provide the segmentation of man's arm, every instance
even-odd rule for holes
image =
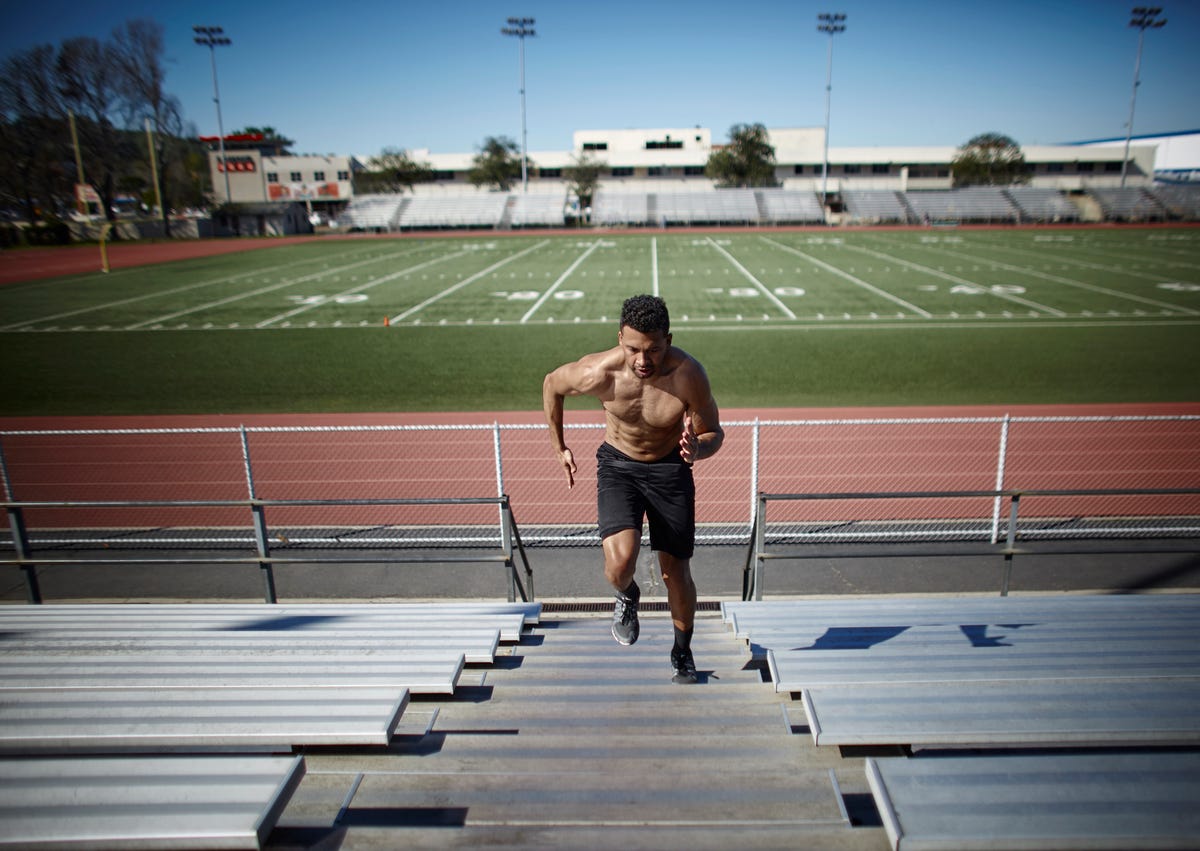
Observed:
[[[577,467],[571,451],[565,443],[564,430],[564,397],[591,392],[594,379],[588,357],[578,361],[562,365],[545,376],[543,384],[543,408],[545,417],[550,427],[552,445],[566,473],[569,488],[573,487]]]
[[[684,431],[680,443],[682,457],[688,464],[710,457],[719,450],[723,442],[724,432],[720,425],[718,405],[712,395],[707,375],[697,362],[695,376],[689,381],[688,408],[684,418]]]

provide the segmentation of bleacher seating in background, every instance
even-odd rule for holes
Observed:
[[[747,189],[717,189],[707,180],[652,180],[601,184],[594,195],[590,220],[595,226],[752,225],[822,224],[827,218],[817,193],[810,190],[779,188]],[[555,183],[523,191],[495,192],[464,185],[418,185],[412,193],[357,196],[338,217],[340,226],[354,230],[564,227],[569,203],[573,201],[566,185]],[[1017,186],[908,191],[849,189],[842,190],[846,224],[883,224],[984,223],[1005,224],[1079,222],[1085,214],[1062,190]],[[1200,186],[1161,185],[1153,188],[1095,189],[1088,190],[1106,221],[1200,220]]]
[[[721,189],[705,192],[686,191],[655,193],[655,217],[658,222],[669,224],[753,224],[759,221],[759,212],[754,189]]]
[[[919,220],[926,222],[950,221],[957,222],[1010,222],[1016,219],[1016,208],[999,187],[969,187],[960,189],[915,191],[906,193],[906,199]]]
[[[510,209],[510,223],[512,227],[546,226],[561,227],[565,224],[564,210],[567,201],[565,188],[552,194],[544,193],[517,193]]]
[[[762,203],[760,209],[760,218],[765,223],[777,224],[792,223],[820,223],[825,221],[825,212],[815,192],[781,189],[765,189],[757,191]]]
[[[1079,217],[1079,209],[1066,197],[1056,189],[1025,187],[1010,187],[1004,191],[1019,211],[1021,221],[1056,222],[1077,221]]]
[[[844,190],[842,195],[848,217],[853,223],[864,224],[895,222],[908,222],[910,214],[909,210],[902,201],[899,193],[889,190]]]
[[[1167,218],[1166,210],[1153,195],[1138,186],[1121,189],[1092,189],[1088,191],[1099,204],[1107,220],[1131,222],[1140,221],[1161,221]]]
[[[509,197],[507,193],[480,192],[471,194],[415,195],[404,209],[399,220],[399,225],[402,229],[415,228],[446,228],[495,227],[499,225],[504,214]]]
[[[1163,206],[1172,218],[1191,221],[1200,220],[1200,185],[1160,185],[1151,190],[1153,194]]]
[[[642,225],[648,222],[648,196],[645,192],[622,191],[612,191],[601,189],[593,198],[592,220],[593,224],[606,226],[627,224],[632,225]]]
[[[408,198],[399,194],[387,194],[371,195],[357,195],[339,216],[341,226],[354,230],[389,230],[395,227],[401,210]]]

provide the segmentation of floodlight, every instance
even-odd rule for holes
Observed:
[[[1134,72],[1129,118],[1127,125],[1127,133],[1122,164],[1120,187],[1125,188],[1128,168],[1130,144],[1132,136],[1137,92],[1140,83],[1140,67],[1145,31],[1149,29],[1161,29],[1168,21],[1164,18],[1158,18],[1162,11],[1162,7],[1148,7],[1138,6],[1131,9],[1132,17],[1129,26],[1139,28],[1138,44]]]
[[[827,71],[824,152],[822,168],[822,204],[827,203],[828,161],[831,93],[833,35],[845,31],[846,27],[843,23],[847,16],[843,13],[822,13],[817,16],[820,22],[817,28],[819,32],[825,32],[829,37],[827,56]]]
[[[528,185],[525,80],[524,40],[527,36],[532,37],[537,35],[532,27],[536,20],[531,17],[509,17],[506,22],[512,26],[501,28],[501,34],[508,36],[514,36],[520,39],[519,61],[520,77],[522,151],[522,191],[527,195]]]
[[[223,125],[221,113],[215,53],[215,46],[227,46],[232,43],[230,38],[224,36],[222,27],[201,26],[195,25],[192,30],[197,34],[194,39],[196,44],[209,47],[214,91],[214,101],[216,108],[219,134],[218,138],[220,163],[221,169],[224,175],[226,190],[226,203],[232,203],[229,173],[226,162]]]

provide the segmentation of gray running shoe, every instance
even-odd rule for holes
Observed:
[[[638,639],[640,630],[638,616],[638,602],[640,598],[640,589],[635,582],[627,589],[627,593],[617,592],[612,625],[612,635],[619,644],[627,646],[634,644]]]
[[[672,681],[677,684],[694,684],[698,682],[696,667],[690,650],[684,651],[673,649],[671,655],[671,660],[674,673]]]

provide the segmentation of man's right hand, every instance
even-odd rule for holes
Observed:
[[[559,454],[560,462],[564,468],[566,473],[569,489],[574,487],[574,475],[577,471],[577,467],[570,449],[564,448]]]

